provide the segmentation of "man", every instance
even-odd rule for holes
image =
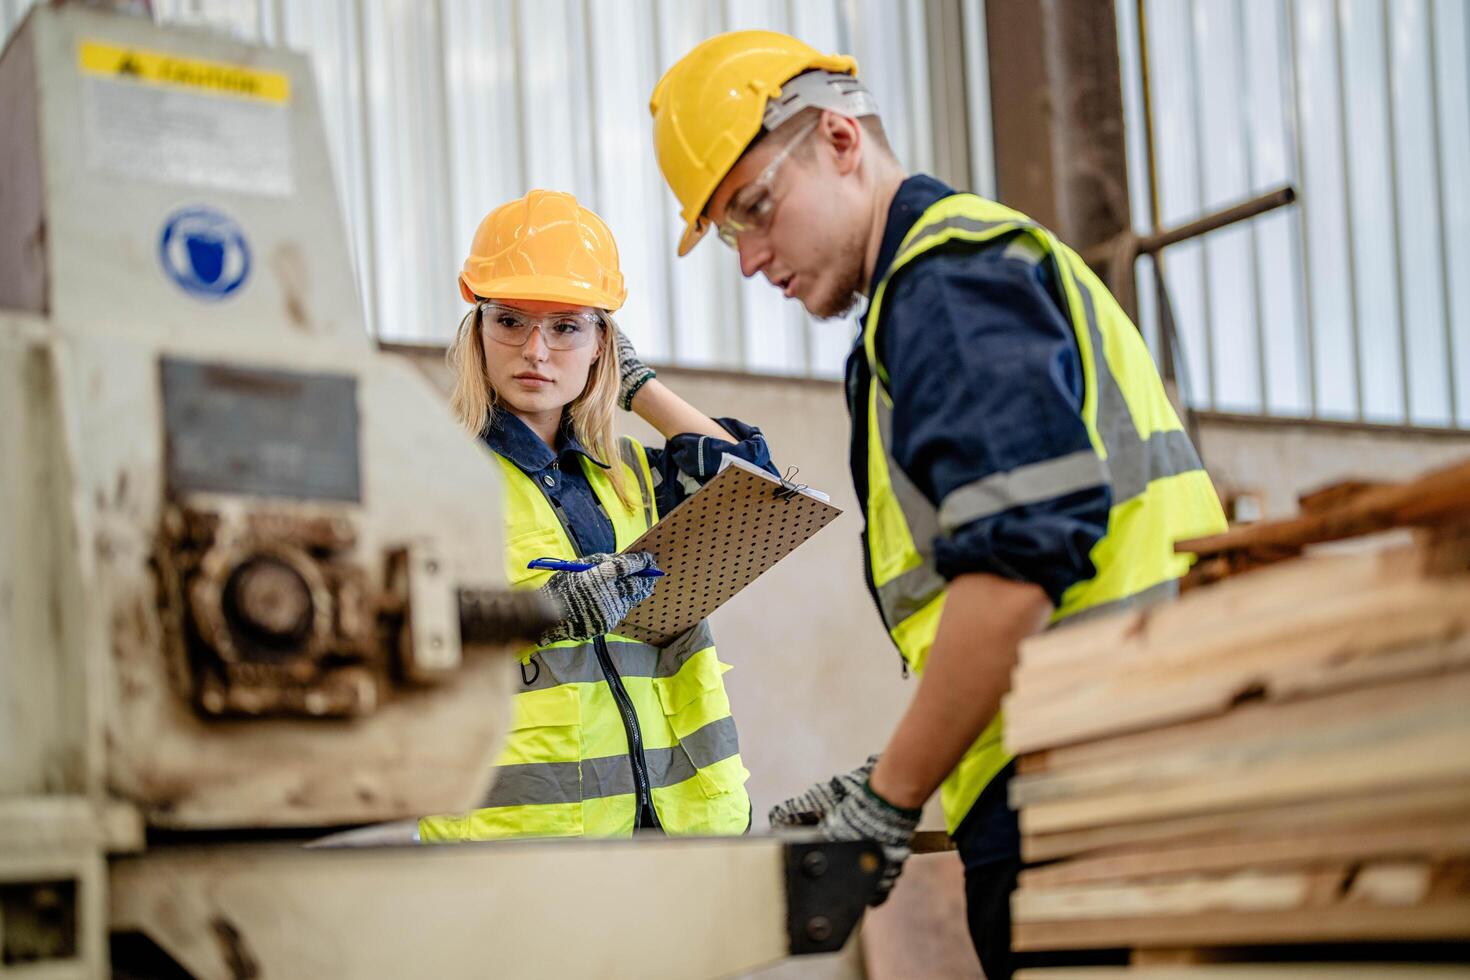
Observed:
[[[667,72],[650,100],[658,162],[687,222],[679,253],[686,254],[711,225],[737,252],[745,276],[761,274],[817,317],[840,316],[867,298],[861,333],[846,366],[852,427],[851,468],[864,514],[868,585],[906,665],[920,677],[913,700],[881,755],[772,809],[772,825],[816,825],[834,839],[876,838],[888,854],[884,893],[898,875],[925,800],[939,788],[947,825],[965,864],[971,934],[988,978],[1010,976],[1009,900],[1019,865],[1019,833],[1006,796],[1011,761],[1002,743],[1001,704],[1022,639],[1049,624],[1169,597],[1190,562],[1172,550],[1175,541],[1224,529],[1215,492],[1172,408],[1138,330],[1076,254],[1021,214],[919,175],[908,177],[888,147],[876,110],[849,57],[823,54],[793,38],[769,32],[734,32],[702,42]]]

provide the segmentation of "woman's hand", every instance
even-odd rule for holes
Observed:
[[[608,632],[625,618],[632,608],[652,594],[658,578],[638,577],[636,573],[655,566],[653,555],[644,552],[617,555],[597,554],[584,557],[582,561],[595,564],[593,568],[580,572],[560,572],[553,575],[541,589],[565,610],[565,619],[540,637],[540,645],[567,640],[585,641]]]
[[[614,328],[619,359],[620,373],[619,406],[626,411],[631,411],[633,399],[641,388],[649,381],[656,377],[656,372],[643,363],[627,336],[620,329]]]

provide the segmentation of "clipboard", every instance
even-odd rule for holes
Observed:
[[[624,550],[650,552],[665,573],[651,597],[633,608],[613,632],[654,645],[664,645],[689,630],[841,514],[824,493],[779,479],[761,468],[726,454],[718,474]]]

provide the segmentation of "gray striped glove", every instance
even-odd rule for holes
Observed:
[[[635,573],[654,566],[654,556],[645,552],[615,555],[595,554],[583,557],[582,561],[595,564],[594,568],[580,572],[557,572],[539,590],[554,600],[566,611],[565,619],[540,637],[540,645],[565,640],[585,641],[608,632],[621,621],[633,607],[651,595],[657,582],[657,578],[635,577]]]
[[[911,852],[910,842],[921,816],[921,811],[899,808],[878,796],[869,786],[869,776],[878,759],[875,754],[857,769],[817,784],[802,794],[772,807],[768,816],[772,827],[816,827],[830,840],[873,840],[882,845],[886,861],[877,892],[870,901],[871,906],[881,905],[887,898]]]
[[[641,387],[656,376],[656,372],[643,363],[625,333],[616,329],[620,376],[618,404],[626,411],[631,411],[632,400]]]

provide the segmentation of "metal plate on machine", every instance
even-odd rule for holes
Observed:
[[[356,379],[349,375],[291,372],[163,357],[161,364],[166,442],[167,483],[171,495],[208,492],[361,502],[361,493]]]

